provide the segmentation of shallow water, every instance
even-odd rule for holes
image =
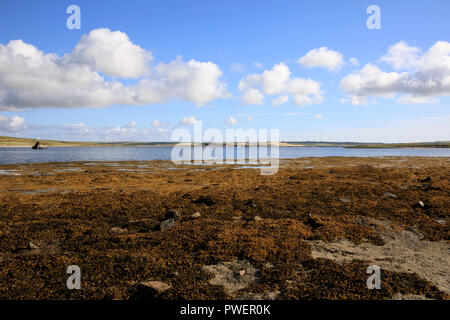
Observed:
[[[0,170],[0,175],[20,175],[20,173],[16,172],[18,170]]]
[[[161,160],[171,160],[172,147],[91,147],[87,148],[79,147],[57,147],[44,150],[33,150],[30,148],[0,148],[0,164],[31,163],[75,161],[138,161]],[[279,147],[279,158],[321,157],[333,156],[354,157],[375,157],[400,156],[450,157],[450,149],[444,148],[427,148],[417,149],[413,148],[391,149],[357,149],[337,147]],[[226,150],[224,147],[223,152],[223,158],[236,158],[238,153],[240,158],[245,153],[246,159],[252,151],[258,151],[258,148],[234,148],[234,155],[226,155]],[[268,152],[270,157],[270,147]],[[109,164],[113,166],[116,164]]]

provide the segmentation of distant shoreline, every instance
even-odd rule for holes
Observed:
[[[277,147],[316,147],[321,148],[325,147],[332,148],[337,148],[337,147],[353,149],[417,149],[440,148],[450,148],[450,144],[448,145],[425,145],[421,146],[409,145],[400,146],[387,144],[385,145],[373,145],[375,146],[365,145],[346,146],[338,145],[308,145],[280,143]],[[88,145],[78,144],[80,145],[74,143],[69,145],[42,145],[48,148],[92,148],[117,148],[128,147],[151,148],[171,148],[175,146],[175,144],[157,144],[147,145],[143,144],[139,145],[129,145],[125,144],[121,145],[105,145],[101,144],[95,145]],[[0,148],[12,148],[31,149],[31,146],[27,145],[1,145],[0,143]],[[235,146],[243,146],[248,147],[248,144],[244,145],[240,144]],[[224,147],[228,145],[223,144]],[[205,146],[209,144],[203,145]]]
[[[177,142],[135,142],[131,141],[117,142],[89,142],[69,141],[45,140],[26,138],[20,138],[0,136],[0,148],[31,148],[39,140],[41,145],[49,148],[56,147],[172,147],[179,143]],[[277,144],[280,147],[333,147],[356,148],[378,149],[383,148],[450,148],[450,141],[422,142],[400,143],[369,143],[349,142],[297,141],[283,141]],[[249,146],[248,142],[244,143],[232,143],[214,144],[216,145],[231,146],[229,145],[240,146]],[[202,143],[203,146],[211,145],[211,143]],[[190,145],[194,146],[194,143],[185,143],[185,145]],[[268,146],[273,146],[270,142]]]

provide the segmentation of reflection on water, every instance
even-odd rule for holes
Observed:
[[[76,161],[137,161],[160,160],[170,160],[172,147],[91,147],[87,148],[77,147],[56,147],[45,150],[34,150],[26,148],[4,148],[0,149],[0,164],[28,163]],[[432,157],[437,156],[450,157],[450,149],[444,148],[428,148],[368,149],[360,149],[336,147],[279,147],[279,158],[321,157],[332,156],[355,157],[373,157],[396,156],[423,156]],[[224,147],[223,158],[236,159],[237,157],[241,158],[249,158],[249,155],[258,154],[256,148],[234,148],[234,154],[228,156]],[[2,170],[0,174],[12,174],[14,173]],[[124,166],[119,164],[109,164],[112,166]],[[270,158],[270,147],[267,152]]]

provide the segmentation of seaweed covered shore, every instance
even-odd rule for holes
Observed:
[[[412,157],[358,158],[328,157],[281,160],[279,172],[271,176],[261,176],[259,168],[247,165],[175,165],[168,161],[120,162],[73,162],[0,165],[0,299],[351,299],[448,299],[450,292],[449,222],[450,202],[450,159],[445,157],[430,158]],[[381,267],[381,289],[369,290],[366,285],[368,265]],[[68,265],[78,265],[81,271],[81,290],[67,290]],[[149,296],[141,289],[149,283],[157,286]]]

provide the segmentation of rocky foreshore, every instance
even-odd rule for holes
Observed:
[[[234,165],[175,165],[168,161],[122,162],[82,162],[0,165],[0,298],[7,299],[448,299],[450,292],[450,244],[449,240],[450,158],[397,157],[371,158],[328,157],[281,160],[278,175],[262,176],[258,167]],[[67,289],[67,267],[76,265],[81,273],[81,289]],[[381,268],[381,289],[367,289],[368,267],[375,265]]]

